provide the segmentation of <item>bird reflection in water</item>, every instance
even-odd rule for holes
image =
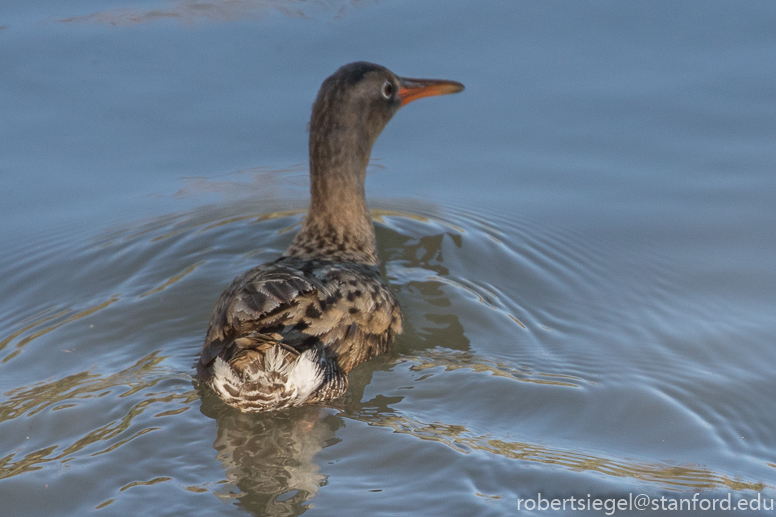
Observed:
[[[218,421],[218,431],[213,446],[216,451],[216,458],[223,464],[225,477],[215,495],[226,502],[230,501],[256,515],[300,515],[309,508],[309,501],[327,481],[314,457],[324,448],[339,442],[334,433],[343,425],[342,419],[334,414],[335,410],[314,406],[291,408],[286,411],[255,414],[245,413],[226,407],[212,396],[207,396],[203,402],[202,412]]]

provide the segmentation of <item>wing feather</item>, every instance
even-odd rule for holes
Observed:
[[[229,360],[246,348],[257,348],[263,341],[255,336],[274,335],[272,341],[300,352],[321,344],[327,355],[337,360],[339,367],[346,373],[358,364],[375,355],[385,352],[394,336],[401,332],[401,316],[397,300],[380,278],[378,270],[371,266],[323,261],[304,261],[293,258],[283,258],[275,262],[257,267],[236,278],[220,297],[210,323],[198,370],[206,379],[216,357]]]

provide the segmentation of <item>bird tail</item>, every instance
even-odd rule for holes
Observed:
[[[228,362],[220,357],[216,358],[213,365],[213,376],[210,383],[216,393],[228,404],[245,411],[265,411],[303,404],[322,383],[325,375],[317,349],[310,349],[300,354],[292,352],[278,344],[262,349],[245,350]]]

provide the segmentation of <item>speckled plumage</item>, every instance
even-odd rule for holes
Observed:
[[[228,362],[238,376],[256,362],[261,364],[266,353],[275,347],[282,347],[287,361],[292,361],[309,350],[324,372],[322,382],[304,403],[331,400],[343,394],[347,387],[347,372],[362,362],[387,350],[395,335],[402,332],[399,302],[381,279],[376,267],[357,263],[284,257],[275,262],[257,267],[238,277],[220,298],[213,314],[199,366],[201,377],[212,382],[214,375],[206,369],[218,356]],[[288,393],[264,409],[274,409],[294,405]],[[221,397],[241,409],[239,390]],[[262,403],[254,398],[248,405]]]
[[[245,411],[263,411],[335,399],[347,391],[347,372],[372,357],[385,352],[402,329],[399,302],[380,277],[374,227],[366,207],[364,181],[372,145],[395,112],[404,104],[424,96],[462,91],[463,85],[448,81],[401,79],[380,65],[360,62],[345,65],[323,83],[314,104],[310,127],[311,204],[307,217],[284,256],[271,263],[258,266],[237,277],[218,299],[197,368],[198,374],[226,403]]]

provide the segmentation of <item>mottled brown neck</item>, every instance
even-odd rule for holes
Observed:
[[[311,190],[318,193],[313,195],[310,209],[301,229],[294,238],[284,255],[299,257],[307,260],[322,259],[352,262],[374,265],[379,264],[374,227],[363,196],[354,196],[347,193],[352,186],[328,182],[323,186],[317,186],[314,181]],[[337,207],[333,207],[333,199],[348,199]],[[334,192],[334,197],[326,197],[328,192]]]
[[[365,190],[365,175],[373,142],[372,131],[365,131],[363,126],[366,122],[357,111],[341,112],[330,108],[328,99],[319,97],[315,104],[310,127],[310,164],[311,198],[310,209],[301,229],[286,252],[285,256],[297,256],[308,259],[322,258],[376,265],[378,260],[374,227],[366,205]]]

